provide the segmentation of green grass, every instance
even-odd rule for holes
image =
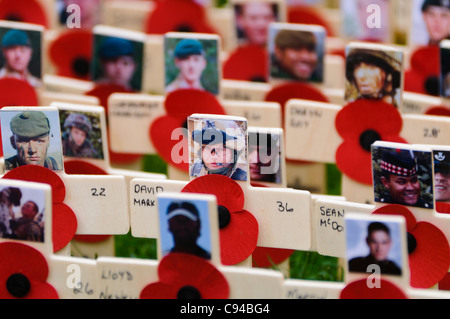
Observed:
[[[289,260],[289,277],[295,279],[300,279],[326,281],[342,281],[342,270],[338,258],[320,255],[316,252],[304,251],[295,251],[291,256]],[[115,236],[115,248],[117,257],[127,257],[149,259],[157,259],[157,244],[156,239],[140,238],[135,238],[129,233],[125,235]],[[341,191],[340,187],[341,183],[341,173],[334,164],[327,164],[327,194],[332,195],[340,195]],[[157,155],[149,155],[144,157],[143,164],[143,170],[147,172],[162,173],[167,174],[167,166]],[[276,264],[272,268],[277,269]]]

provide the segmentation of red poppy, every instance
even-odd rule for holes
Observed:
[[[267,50],[263,47],[256,45],[246,45],[239,47],[230,54],[223,65],[223,78],[225,79],[246,81],[259,82],[267,82],[268,74],[268,57]]]
[[[226,176],[220,175],[204,175],[189,182],[182,190],[182,192],[207,194],[211,194],[216,196],[219,213],[220,241],[220,251],[222,264],[227,265],[234,265],[239,263],[250,257],[256,247],[259,232],[258,223],[254,216],[249,212],[244,209],[244,192],[238,183]]]
[[[336,154],[336,163],[338,168],[349,177],[363,184],[372,185],[372,173],[371,144],[378,140],[393,142],[406,143],[404,139],[399,136],[402,126],[402,119],[401,115],[393,105],[381,101],[362,99],[351,103],[343,107],[339,112],[335,120],[335,125],[338,133],[344,140],[342,144],[338,147]]]
[[[349,284],[342,290],[340,295],[340,299],[408,299],[407,295],[400,288],[394,284],[386,280],[382,279],[380,281],[380,286],[376,288],[370,288],[367,284],[367,279],[362,279],[357,281],[356,281]]]
[[[0,20],[5,20],[16,21],[35,24],[41,25],[48,28],[48,20],[45,9],[41,6],[40,1],[34,0],[17,0],[13,1],[7,0],[0,0]]]
[[[439,82],[438,80],[440,72],[440,51],[439,46],[433,46],[420,47],[414,51],[411,57],[410,69],[405,71],[404,90],[406,91],[424,94],[438,95],[439,89]]]
[[[199,257],[187,254],[171,253],[161,260],[158,267],[158,271],[159,281],[148,285],[141,291],[140,298],[143,299],[227,299],[229,296],[229,285],[224,275],[209,262]]]
[[[165,99],[165,110],[167,115],[162,116],[154,120],[149,131],[150,138],[159,155],[169,164],[185,172],[189,172],[188,155],[187,151],[182,154],[178,153],[179,158],[173,158],[172,153],[175,149],[188,150],[188,140],[187,136],[172,136],[176,129],[187,129],[187,118],[194,113],[209,114],[214,114],[225,115],[225,111],[214,95],[208,92],[194,89],[181,89],[172,92],[167,95]]]
[[[49,271],[47,262],[44,256],[37,250],[29,246],[23,244],[10,242],[5,242],[0,244],[0,299],[15,299],[19,298],[28,299],[58,299],[57,291],[51,285],[46,282]]]
[[[145,28],[145,32],[149,34],[164,34],[171,31],[203,33],[217,33],[211,25],[209,24],[205,8],[193,0],[162,0],[156,2],[155,7],[150,14],[146,22]]]
[[[444,116],[450,116],[450,108],[447,106],[435,106],[427,110],[425,114],[427,115]]]
[[[27,82],[19,79],[11,78],[0,78],[0,108],[7,106],[38,106],[38,99],[37,94],[34,88]],[[3,149],[2,144],[1,133],[0,135],[0,156],[3,156]]]
[[[295,251],[290,249],[271,248],[265,247],[256,247],[252,255],[252,263],[253,267],[266,268],[272,267],[280,264],[288,259]]]
[[[108,99],[111,94],[116,93],[131,93],[135,92],[123,86],[107,84],[96,84],[92,90],[86,92],[86,95],[96,97],[100,100],[100,105],[104,106],[106,117],[108,113]],[[112,151],[109,147],[109,155],[111,163],[120,164],[126,164],[133,163],[141,159],[143,155],[137,154],[120,153]]]
[[[106,171],[99,167],[86,161],[78,160],[67,160],[64,164],[64,169],[67,174],[74,174],[95,175],[109,175]],[[96,243],[104,241],[110,238],[112,235],[74,235],[73,239],[77,241],[89,243]]]
[[[285,106],[287,102],[291,99],[300,99],[328,103],[329,101],[327,97],[319,90],[307,83],[295,82],[288,82],[273,87],[265,96],[265,101],[272,102],[277,102],[281,105],[282,121],[284,123],[285,110]]]
[[[304,24],[319,25],[325,28],[328,36],[334,36],[334,32],[327,21],[325,17],[324,17],[318,12],[316,8],[309,6],[295,5],[297,6],[292,6],[288,8],[288,12],[287,21],[290,23]]]
[[[43,183],[50,184],[52,191],[52,228],[53,250],[56,252],[65,247],[75,235],[77,227],[77,221],[76,216],[69,206],[63,203],[66,194],[64,182],[62,180],[55,172],[41,166],[35,165],[24,165],[13,169],[6,173],[2,178]]]
[[[450,214],[450,205],[449,203],[441,202],[436,201],[436,210],[438,213],[449,214]]]
[[[410,274],[410,285],[414,288],[430,288],[439,282],[447,273],[450,266],[450,248],[446,236],[437,227],[430,223],[426,222],[417,222],[416,219],[409,209],[401,205],[392,204],[381,207],[372,213],[375,214],[396,215],[405,216],[408,235],[408,245]]]
[[[57,38],[51,42],[48,51],[49,57],[56,69],[56,75],[84,80],[89,80],[89,70],[92,52],[92,31],[85,29],[67,29],[59,34]]]

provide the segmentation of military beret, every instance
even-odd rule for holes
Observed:
[[[275,45],[281,49],[290,48],[297,49],[306,48],[311,51],[315,50],[316,46],[316,40],[315,36],[312,32],[308,31],[290,30],[280,30],[277,34],[275,38]]]
[[[179,216],[184,216],[193,221],[198,221],[199,219],[199,213],[196,207],[192,203],[186,202],[182,202],[180,203],[172,203],[168,208],[167,212],[167,216],[168,220],[169,220],[174,217]]]
[[[35,137],[47,134],[50,132],[50,127],[48,119],[44,113],[39,111],[26,111],[16,115],[11,119],[10,126],[12,132],[16,135],[24,137]]]
[[[30,40],[28,36],[24,31],[20,30],[13,29],[6,32],[3,37],[2,40],[1,44],[3,48],[5,48],[15,46],[31,46],[31,44]]]
[[[103,59],[116,59],[122,56],[131,55],[135,52],[134,51],[133,45],[131,41],[121,38],[112,37],[108,37],[101,43],[100,50],[100,57]]]
[[[445,7],[450,9],[450,0],[425,0],[423,3],[421,11],[426,11],[429,6],[434,6]]]
[[[381,169],[389,174],[393,174],[398,176],[402,176],[409,177],[416,175],[418,171],[417,162],[412,151],[406,150],[387,150],[382,153],[380,165]]]
[[[434,156],[434,162],[435,172],[448,173],[450,173],[450,151],[438,151]]]
[[[199,41],[195,39],[181,39],[177,44],[174,51],[174,56],[177,58],[182,59],[186,58],[191,55],[201,55],[205,52],[203,46],[200,41]]]
[[[206,145],[214,145],[221,144],[226,145],[228,141],[237,139],[233,136],[229,136],[226,132],[216,129],[210,128],[205,128],[207,129],[199,130],[195,130],[193,133],[193,137],[194,141],[201,141],[201,144]]]

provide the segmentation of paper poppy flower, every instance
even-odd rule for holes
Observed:
[[[51,285],[46,282],[49,271],[47,262],[44,256],[37,250],[30,246],[19,243],[9,242],[0,243],[0,299],[15,299],[19,298],[28,299],[58,299],[57,291]]]
[[[171,253],[163,258],[159,263],[158,270],[159,281],[148,285],[140,292],[140,299],[227,299],[229,296],[229,286],[227,281],[223,274],[210,263],[202,258],[192,255],[177,253]]]
[[[252,254],[252,263],[253,267],[266,268],[272,267],[280,264],[288,259],[295,251],[290,249],[271,248],[267,247],[257,247]]]
[[[363,184],[372,185],[372,171],[371,144],[378,140],[392,142],[407,143],[404,139],[399,136],[403,123],[401,115],[393,105],[381,101],[373,100],[361,99],[346,105],[339,112],[336,117],[335,122],[336,130],[343,139],[343,143],[339,146],[336,152],[336,163],[341,172],[354,180]]]
[[[92,51],[92,31],[85,29],[69,29],[60,33],[56,39],[51,42],[48,50],[49,58],[56,69],[55,73],[60,76],[85,80],[89,80],[90,73],[89,75]]]
[[[334,36],[334,32],[327,21],[326,18],[322,17],[320,13],[313,7],[309,6],[296,5],[288,7],[287,17],[287,21],[290,23],[304,24],[319,25],[325,28],[328,36]]]
[[[213,27],[209,24],[205,9],[203,6],[192,0],[162,0],[156,2],[155,8],[152,11],[148,17],[145,27],[145,32],[149,34],[164,34],[171,31],[182,32],[209,33],[217,33]]]
[[[97,97],[99,100],[101,105],[104,107],[106,116],[108,115],[108,99],[111,94],[116,93],[132,93],[134,92],[123,86],[118,85],[104,84],[96,84],[93,89],[85,93],[86,95],[91,96]],[[135,162],[141,159],[142,155],[138,154],[120,153],[112,151],[109,146],[109,154],[111,162],[117,164],[126,164]]]
[[[436,210],[438,213],[449,214],[450,214],[450,204],[448,203],[440,202],[436,201]]]
[[[0,0],[0,20],[6,20],[22,22],[36,24],[41,25],[48,28],[48,20],[45,9],[41,5],[39,1],[35,0],[17,0],[13,1],[7,0]]]
[[[440,51],[439,46],[425,46],[417,49],[412,53],[409,69],[405,71],[404,90],[406,91],[437,96],[439,95],[439,85],[440,63]]]
[[[254,216],[249,212],[244,209],[244,192],[238,183],[226,176],[220,175],[206,175],[196,178],[188,183],[182,190],[182,192],[192,193],[211,194],[216,196],[217,200],[219,218],[220,238],[220,252],[222,265],[234,265],[239,263],[250,257],[256,247],[259,232],[258,223]]]
[[[450,266],[450,248],[446,237],[439,228],[428,222],[417,222],[416,219],[409,209],[404,206],[395,204],[392,204],[381,207],[371,214],[398,215],[405,217],[408,236],[408,244],[410,275],[410,285],[414,288],[430,288],[439,282],[447,273]]]
[[[64,183],[60,177],[54,172],[41,166],[35,165],[23,165],[7,172],[2,178],[34,182],[50,184],[52,192],[52,229],[53,249],[55,253],[65,247],[75,235],[77,228],[77,221],[76,216],[69,206],[63,203],[66,192]]]
[[[434,106],[436,107],[432,107],[426,111],[426,115],[445,116],[450,116],[450,108],[446,106]]]
[[[173,150],[177,149],[188,150],[188,137],[184,135],[173,137],[172,136],[176,129],[183,129],[186,133],[187,125],[187,118],[194,113],[225,115],[225,111],[214,95],[208,92],[194,89],[181,89],[172,92],[167,95],[164,104],[166,115],[156,118],[153,122],[149,130],[149,134],[153,145],[162,159],[171,165],[185,172],[189,172],[188,153],[176,154],[178,158],[173,158]]]
[[[273,87],[266,95],[264,99],[268,102],[277,102],[280,104],[282,113],[282,119],[284,123],[285,105],[290,99],[298,99],[309,100],[319,102],[323,102],[328,103],[329,101],[327,97],[319,90],[315,88],[307,83],[295,82],[288,82]]]
[[[64,167],[65,173],[70,174],[98,175],[109,175],[106,171],[99,167],[95,165],[85,161],[79,160],[69,160],[64,162]],[[74,235],[73,239],[77,241],[89,243],[96,243],[104,241],[110,238],[112,235]]]
[[[366,279],[362,279],[356,281],[349,284],[341,291],[340,295],[340,299],[408,299],[407,295],[399,287],[392,283],[386,280],[382,279],[380,281],[380,286],[375,288],[369,288]]]
[[[257,82],[267,82],[268,66],[268,57],[267,50],[263,47],[256,45],[245,45],[239,47],[230,54],[223,65],[223,79]]]

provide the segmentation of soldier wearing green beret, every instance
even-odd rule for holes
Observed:
[[[4,66],[0,70],[0,78],[9,77],[21,79],[27,81],[31,86],[36,87],[41,85],[41,80],[31,74],[28,69],[29,64],[32,58],[33,50],[31,46],[31,42],[26,32],[25,31],[13,29],[5,33],[1,41],[2,51],[5,62]]]
[[[137,67],[134,57],[134,48],[132,42],[126,39],[113,37],[109,37],[104,39],[99,48],[99,56],[102,69],[102,77],[95,81],[100,84],[118,85],[123,87],[128,90],[134,90],[131,83]]]
[[[5,159],[5,170],[11,170],[19,166],[28,165],[37,165],[45,167],[52,170],[60,170],[59,166],[54,158],[47,156],[47,152],[50,142],[50,127],[49,120],[43,112],[29,111],[25,111],[14,116],[11,120],[10,127],[13,134],[10,139],[12,146],[17,152],[15,156]]]
[[[174,62],[179,71],[178,75],[171,83],[166,86],[166,92],[168,93],[180,89],[188,89],[186,88],[205,90],[201,82],[202,75],[207,65],[207,63],[203,46],[200,41],[193,39],[182,39],[177,44],[174,51]]]

